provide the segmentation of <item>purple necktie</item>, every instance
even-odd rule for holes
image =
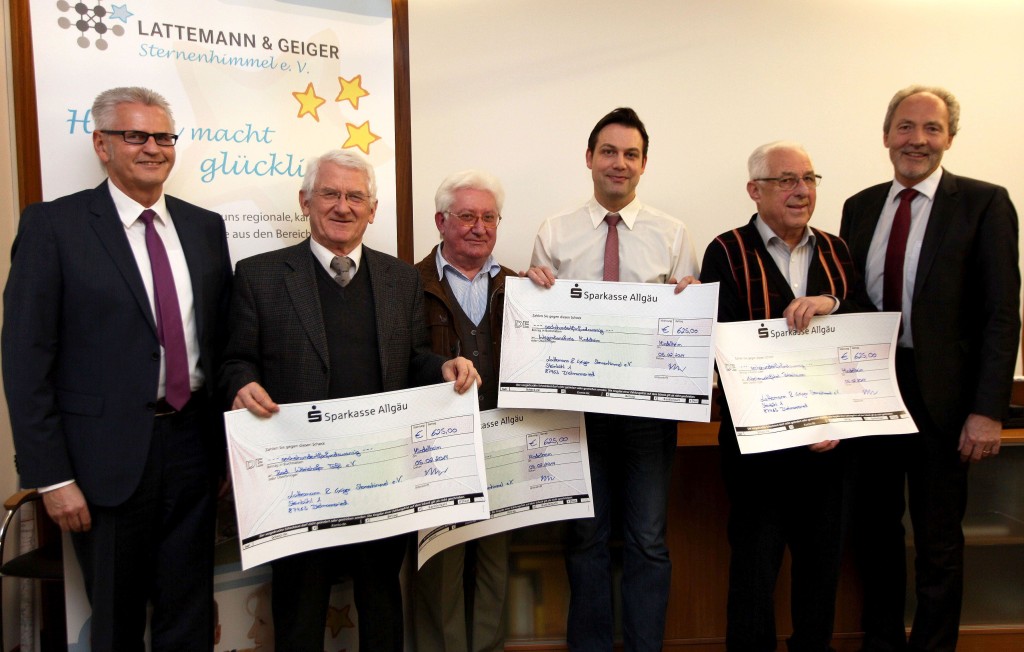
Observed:
[[[619,242],[617,230],[617,224],[621,218],[619,214],[615,213],[608,213],[603,220],[608,224],[608,229],[605,247],[603,281],[619,281]]]
[[[920,193],[913,189],[904,189],[898,195],[900,202],[896,212],[889,236],[884,264],[883,281],[883,311],[900,312],[902,307],[902,300],[904,276],[904,261],[911,220],[911,202]]]
[[[145,209],[139,217],[145,224],[145,239],[151,265],[155,297],[157,329],[160,342],[164,346],[166,379],[165,384],[165,397],[168,404],[176,410],[182,410],[189,400],[191,394],[188,361],[182,318],[173,276],[166,249],[153,224],[156,213],[150,209]]]

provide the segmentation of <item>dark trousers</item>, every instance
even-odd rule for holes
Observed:
[[[731,652],[764,652],[776,649],[775,609],[773,595],[786,546],[791,554],[791,610],[793,633],[787,644],[791,652],[824,652],[830,649],[841,554],[845,460],[845,442],[831,452],[815,453],[804,447],[746,455],[740,455],[731,421],[725,418],[720,433],[723,477],[730,501],[728,536],[731,550],[727,615],[727,649]]]
[[[665,539],[671,466],[676,446],[675,422],[646,418],[589,413],[585,415],[595,514],[594,518],[572,520],[566,562],[571,591],[567,635],[569,649],[574,652],[611,652],[614,630],[610,545],[612,525],[612,507],[621,505],[624,543],[621,591],[624,648],[630,652],[662,650],[671,575],[671,564]]]
[[[917,434],[864,438],[853,443],[856,455],[851,526],[851,539],[864,587],[863,627],[865,632],[864,650],[888,651],[905,649],[954,652],[957,643],[963,587],[963,557],[964,541],[961,523],[966,509],[968,464],[960,461],[957,449],[959,433],[941,433],[928,416],[920,395],[911,351],[900,350],[897,356],[897,369],[901,394],[919,430]],[[910,519],[914,530],[916,607],[909,646],[905,637],[906,549],[902,517],[908,505],[905,495],[909,498]]]
[[[139,487],[126,502],[115,507],[98,507],[91,504],[92,530],[72,537],[82,570],[92,608],[90,645],[93,652],[113,651],[120,652],[143,651],[147,603],[152,603],[151,634],[153,652],[213,649],[213,557],[215,498],[217,475],[201,407],[190,404],[183,413],[155,418],[152,443]]]
[[[403,652],[403,609],[399,575],[406,551],[407,537],[402,535],[385,539],[300,553],[273,561],[272,604],[276,649],[292,652],[323,652],[327,612],[331,587],[343,573],[353,577],[355,603],[358,621],[359,649],[376,652]]]

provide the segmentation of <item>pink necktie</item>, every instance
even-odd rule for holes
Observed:
[[[154,288],[158,337],[164,348],[166,377],[165,386],[165,398],[168,404],[177,410],[182,410],[189,400],[191,394],[188,361],[182,318],[173,276],[166,249],[154,226],[153,221],[156,215],[150,208],[141,212],[140,219],[145,223],[145,238],[151,265]]]
[[[618,213],[608,213],[604,219],[608,226],[604,257],[604,269],[603,280],[608,281],[619,281],[619,242],[617,230],[617,225],[621,218]]]
[[[911,202],[920,193],[913,189],[904,189],[898,195],[900,202],[896,212],[889,236],[884,265],[883,284],[883,311],[901,312],[902,304],[905,254],[911,219]]]

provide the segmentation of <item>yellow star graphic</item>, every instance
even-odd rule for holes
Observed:
[[[300,103],[300,107],[297,118],[301,118],[305,115],[311,115],[315,121],[319,122],[319,118],[316,110],[327,101],[316,95],[313,84],[309,83],[304,92],[293,92],[292,95]]]
[[[341,87],[341,91],[334,101],[339,102],[348,100],[354,109],[358,110],[359,100],[362,97],[368,96],[370,93],[361,87],[361,75],[357,75],[350,80],[338,76],[338,80]]]
[[[369,155],[369,145],[381,138],[379,136],[371,132],[369,126],[369,121],[367,121],[357,127],[350,123],[345,123],[349,134],[348,138],[342,147],[345,148],[357,147],[365,154]]]
[[[347,604],[339,609],[332,606],[328,606],[327,627],[331,632],[331,638],[337,638],[342,628],[354,628],[355,626],[350,616],[350,604]]]

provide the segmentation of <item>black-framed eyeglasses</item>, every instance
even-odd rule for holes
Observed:
[[[457,213],[450,211],[444,213],[457,219],[468,226],[474,226],[479,219],[483,223],[484,227],[490,229],[496,229],[502,217],[500,214],[487,212],[479,215],[469,211]]]
[[[758,178],[753,181],[770,181],[775,182],[780,189],[786,191],[794,189],[798,185],[799,181],[803,181],[808,187],[816,187],[820,185],[822,181],[822,176],[817,174],[808,174],[801,177],[793,176],[786,176],[771,178]]]
[[[163,132],[157,133],[152,133],[134,130],[100,130],[102,133],[112,135],[121,135],[125,143],[139,145],[145,144],[152,137],[158,146],[169,147],[174,146],[178,138],[177,134]]]

